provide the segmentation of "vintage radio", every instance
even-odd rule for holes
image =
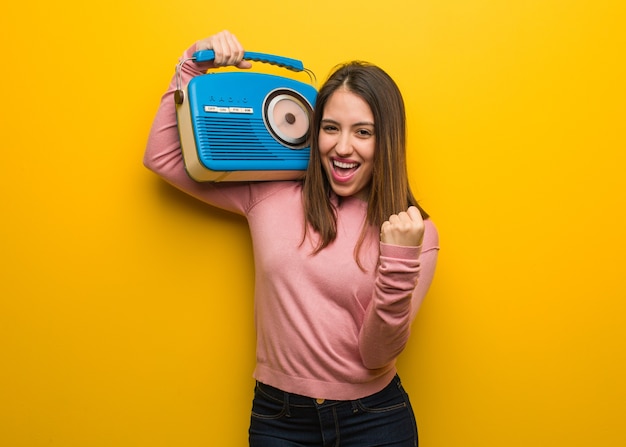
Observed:
[[[188,60],[181,61],[177,68],[178,88],[175,95],[178,125],[185,166],[190,177],[197,181],[250,181],[295,179],[302,177],[308,165],[310,149],[310,123],[317,92],[314,86],[291,78],[265,73],[245,71],[224,72],[220,73],[212,72],[192,78],[184,90],[180,84],[180,69]],[[263,53],[245,52],[244,59],[272,64],[295,72],[306,71],[314,79],[312,73],[304,68],[301,61]],[[195,63],[209,61],[214,58],[213,50],[204,50],[195,53],[191,59]]]

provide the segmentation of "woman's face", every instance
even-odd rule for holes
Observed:
[[[375,141],[375,125],[373,115],[369,106],[363,99],[341,87],[330,96],[323,111],[319,135],[319,147],[321,162],[333,190],[337,195],[342,197],[355,196],[367,201],[374,163]]]

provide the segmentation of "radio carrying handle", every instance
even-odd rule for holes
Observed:
[[[248,60],[266,63],[279,66],[294,71],[299,72],[305,70],[302,62],[298,60],[275,55],[257,52],[250,52],[246,51],[244,54],[243,59]],[[192,59],[197,63],[210,61],[215,58],[215,54],[213,50],[202,50],[194,53]]]
[[[310,70],[305,68],[302,62],[298,60],[270,54],[255,52],[244,52],[243,59],[267,63],[291,70],[291,71],[300,72],[304,71],[308,74],[313,85],[316,85],[316,78],[314,73]],[[213,50],[202,50],[194,52],[192,57],[180,61],[176,68],[176,88],[174,97],[176,105],[182,105],[185,97],[182,86],[181,66],[189,60],[199,63],[214,60],[215,54]]]

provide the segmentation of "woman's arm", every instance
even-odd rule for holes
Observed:
[[[227,199],[211,183],[200,183],[190,178],[185,169],[177,124],[176,108],[174,97],[177,87],[176,77],[173,77],[167,90],[162,97],[159,108],[151,128],[143,160],[145,166],[176,187],[197,198],[211,204],[236,212],[242,212],[237,207],[233,207]],[[186,85],[193,77],[202,75],[209,69],[227,65],[234,65],[240,68],[250,68],[251,64],[242,60],[243,54],[243,48],[234,36],[226,30],[198,42],[184,52],[181,60],[190,58],[196,50],[213,49],[215,53],[215,61],[198,64],[190,61],[182,65],[181,70],[182,87]],[[229,185],[229,189],[235,189],[236,185]],[[245,185],[237,185],[243,188]]]
[[[364,365],[370,369],[383,368],[395,360],[405,347],[409,338],[411,325],[425,297],[433,279],[438,255],[439,244],[437,229],[431,221],[427,220],[423,224],[422,236],[416,235],[421,245],[392,245],[381,241],[381,253],[372,300],[367,309],[359,337],[359,348]]]

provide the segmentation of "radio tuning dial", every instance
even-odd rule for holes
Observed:
[[[280,143],[292,149],[300,149],[308,146],[308,142],[310,135],[310,124],[312,113],[312,108],[306,99],[296,92],[291,90],[284,89],[280,89],[272,92],[267,96],[264,102],[264,121],[271,135]]]

